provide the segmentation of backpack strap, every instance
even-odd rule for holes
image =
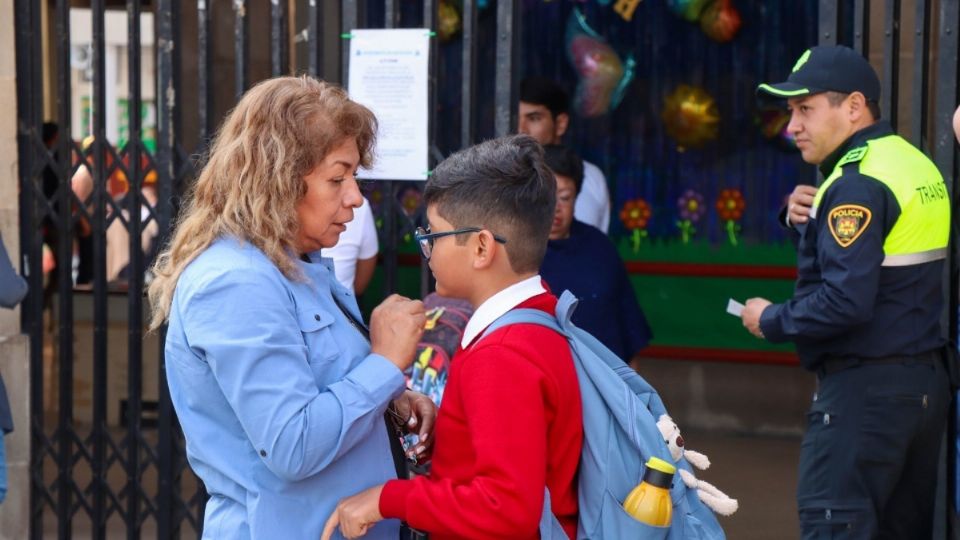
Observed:
[[[485,329],[478,341],[483,339],[497,330],[503,327],[513,324],[537,324],[551,329],[568,338],[567,333],[563,331],[555,317],[543,311],[537,309],[523,308],[510,310],[498,318]]]

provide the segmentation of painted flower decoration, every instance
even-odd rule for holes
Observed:
[[[687,189],[678,199],[677,203],[679,215],[682,220],[686,220],[696,224],[706,212],[707,208],[704,202],[703,196],[699,193],[691,189]]]
[[[738,221],[742,218],[745,207],[745,202],[741,192],[737,189],[725,189],[721,191],[715,206],[722,221]]]
[[[738,245],[738,239],[737,234],[741,229],[737,222],[742,218],[745,207],[745,202],[741,192],[737,189],[723,189],[716,203],[716,207],[720,218],[724,223],[724,228],[726,229],[730,243],[734,246]]]
[[[421,203],[422,195],[418,189],[414,187],[409,187],[403,193],[401,199],[401,204],[403,209],[408,216],[415,215]]]
[[[625,227],[632,232],[631,239],[632,248],[634,252],[638,252],[642,239],[648,235],[646,228],[649,222],[652,212],[650,205],[642,198],[635,199],[626,201],[620,213],[620,218]]]
[[[699,193],[691,189],[687,189],[677,200],[677,204],[680,220],[675,223],[680,230],[683,243],[687,244],[696,232],[694,224],[698,222],[705,213],[707,208],[704,204],[703,196]]]
[[[620,213],[620,218],[625,227],[630,230],[646,229],[651,213],[650,205],[642,198],[635,199],[626,201]]]

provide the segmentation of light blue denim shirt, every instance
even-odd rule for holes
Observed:
[[[166,372],[172,401],[184,431],[189,462],[210,493],[204,520],[204,539],[319,539],[324,523],[340,499],[396,477],[383,416],[386,406],[405,389],[401,371],[380,355],[370,354],[368,342],[349,322],[334,302],[332,294],[360,320],[355,297],[335,280],[331,261],[311,253],[312,263],[299,262],[307,282],[289,281],[263,253],[248,243],[222,238],[199,255],[181,274],[174,294],[165,346]],[[400,523],[388,519],[374,526],[367,538],[396,540]]]

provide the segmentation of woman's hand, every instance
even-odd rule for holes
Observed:
[[[326,523],[320,540],[329,540],[335,530],[339,527],[342,535],[348,539],[353,539],[365,535],[372,526],[384,519],[379,510],[379,498],[383,488],[381,484],[340,501]]]
[[[437,413],[437,408],[433,400],[421,393],[408,390],[393,402],[393,406],[400,419],[407,419],[402,428],[408,433],[416,433],[419,439],[416,445],[407,450],[407,456],[419,460],[428,455],[433,443],[432,434]]]
[[[409,299],[393,293],[372,311],[370,322],[371,352],[382,355],[401,370],[405,370],[412,364],[417,345],[423,332],[426,321],[425,314],[425,309],[421,301]]]

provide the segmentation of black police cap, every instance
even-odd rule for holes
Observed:
[[[879,101],[881,86],[877,75],[866,59],[854,50],[844,46],[817,46],[809,49],[803,53],[794,66],[786,82],[775,84],[760,84],[756,92],[768,96],[784,99],[816,94],[827,91],[833,91],[847,94],[857,91],[861,92],[868,101]]]

